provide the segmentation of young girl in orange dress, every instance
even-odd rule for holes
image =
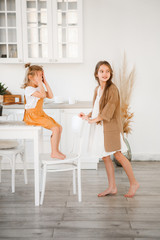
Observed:
[[[51,140],[51,158],[65,159],[65,155],[59,151],[59,146],[61,135],[62,129],[61,125],[57,123],[54,119],[48,116],[43,110],[43,99],[46,98],[53,98],[53,94],[51,89],[45,77],[44,72],[42,66],[26,64],[25,67],[27,68],[24,83],[22,87],[23,88],[25,89],[25,97],[24,95],[25,105],[24,122],[29,125],[34,125],[41,126],[52,131]],[[45,86],[47,91],[45,91],[44,84]]]
[[[87,116],[82,112],[78,115],[83,119],[87,120],[90,124],[89,146],[93,148],[92,152],[94,151],[95,156],[97,155],[103,159],[105,166],[108,178],[108,183],[109,185],[106,190],[97,195],[101,197],[109,195],[113,195],[117,193],[117,189],[115,179],[114,170],[114,166],[110,157],[113,153],[115,157],[120,163],[124,169],[129,179],[130,185],[129,191],[123,196],[128,197],[133,197],[139,187],[139,184],[136,180],[130,163],[126,157],[122,153],[126,146],[123,139],[123,131],[121,118],[120,107],[120,98],[118,90],[116,86],[112,81],[113,72],[110,64],[106,61],[99,61],[96,66],[94,75],[98,85],[95,90],[94,94],[93,103],[93,107],[92,111]]]

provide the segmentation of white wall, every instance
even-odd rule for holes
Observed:
[[[137,76],[131,104],[134,114],[133,131],[129,138],[133,153],[133,158],[139,160],[149,160],[153,159],[160,160],[160,109],[159,111],[160,97],[159,93],[160,85],[160,73],[159,69],[160,59],[160,13],[159,15],[160,4],[160,0],[83,0],[84,18],[84,62],[81,64],[43,64],[47,78],[53,89],[55,95],[62,95],[66,97],[70,95],[75,97],[79,100],[91,100],[96,83],[93,76],[94,68],[97,61],[105,59],[109,61],[117,72],[120,66],[124,51],[126,51],[129,66],[136,65]],[[24,94],[20,88],[24,75],[24,69],[23,65],[13,64],[0,64],[0,81],[5,83],[13,94],[17,93]]]

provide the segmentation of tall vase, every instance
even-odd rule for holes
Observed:
[[[125,157],[131,162],[132,158],[132,154],[131,150],[130,145],[126,137],[124,137],[124,141],[127,147],[127,151],[126,152],[122,152]],[[114,156],[113,157],[114,162],[115,160],[116,165],[122,167],[122,165],[118,162]]]

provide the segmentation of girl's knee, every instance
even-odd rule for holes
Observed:
[[[110,156],[105,156],[107,157],[103,157],[102,159],[104,162],[108,162],[110,160]]]
[[[59,125],[60,132],[62,132],[62,127],[63,126]]]
[[[58,125],[54,127],[50,130],[54,133],[55,132],[61,133],[62,131],[62,126],[60,125]]]
[[[114,152],[114,156],[117,160],[121,158],[122,155],[120,151],[115,153]]]
[[[125,157],[121,152],[116,152],[114,155],[114,156],[118,162],[122,163],[126,158]]]
[[[60,132],[60,130],[58,126],[56,126],[51,129],[52,133],[56,132]]]

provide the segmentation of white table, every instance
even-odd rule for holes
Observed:
[[[41,138],[41,130],[42,128],[38,126],[31,126],[27,125],[22,121],[0,121],[0,139],[31,139],[33,140],[34,154],[34,175],[35,195],[35,206],[39,206],[39,193],[40,195],[39,188],[39,181],[40,183],[39,175],[40,171],[39,164],[40,142]]]

